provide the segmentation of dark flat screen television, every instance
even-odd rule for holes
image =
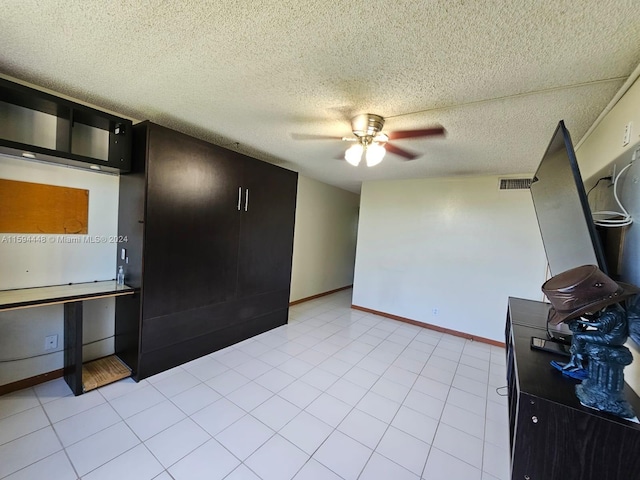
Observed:
[[[536,171],[530,187],[540,231],[550,270],[552,276],[575,267],[589,264],[598,266],[603,272],[608,273],[603,249],[592,216],[570,135],[563,121],[560,121]]]

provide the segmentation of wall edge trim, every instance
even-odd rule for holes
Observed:
[[[449,334],[455,336],[503,348],[505,348],[505,343],[487,338],[458,331],[407,318],[380,311],[367,308],[352,304],[350,308],[357,310],[381,316],[402,322],[425,328],[431,330]]]
[[[0,385],[0,396],[34,386],[59,378],[63,378],[64,370],[62,369],[52,371],[3,385]]]
[[[349,289],[353,287],[353,284],[335,289],[307,297],[293,301],[289,302],[289,306],[291,306],[306,302],[315,299],[345,290]]]

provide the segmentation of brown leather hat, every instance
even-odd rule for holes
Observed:
[[[594,265],[584,265],[563,272],[551,278],[542,285],[542,290],[549,300],[552,306],[549,312],[548,322],[554,325],[580,316],[586,313],[594,313],[607,306],[621,301],[640,292],[640,288],[633,285],[615,281],[610,278]]]

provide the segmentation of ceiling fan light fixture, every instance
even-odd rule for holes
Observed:
[[[354,144],[345,151],[345,155],[344,157],[347,162],[352,165],[357,167],[361,160],[364,149],[363,145],[359,144]]]
[[[386,151],[384,147],[380,144],[376,143],[373,143],[367,147],[366,152],[366,163],[368,167],[372,167],[379,164],[383,159],[385,155]]]
[[[353,133],[358,137],[375,137],[382,129],[384,125],[384,118],[378,115],[372,114],[361,114],[352,118],[351,123]]]

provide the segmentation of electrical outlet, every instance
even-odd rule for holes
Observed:
[[[632,122],[629,122],[629,123],[625,125],[625,127],[622,146],[627,146],[630,142],[632,126]]]
[[[437,316],[439,312],[438,308],[433,308],[432,313],[435,316]]]
[[[56,335],[50,335],[52,336],[47,336],[45,339],[45,350],[47,350],[56,349],[58,345],[58,336]]]

